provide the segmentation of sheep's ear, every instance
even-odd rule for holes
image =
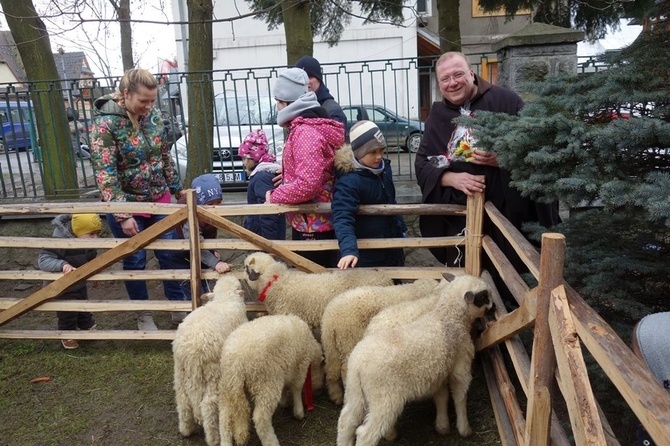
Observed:
[[[456,277],[453,274],[449,273],[442,273],[443,278],[450,282],[454,281]]]
[[[212,292],[208,292],[210,293],[205,293],[200,296],[200,298],[203,303],[211,301],[214,297],[214,293]]]

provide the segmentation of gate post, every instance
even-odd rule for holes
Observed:
[[[562,234],[554,233],[545,233],[542,237],[539,280],[537,295],[536,314],[529,383],[526,431],[525,442],[526,446],[545,446],[549,445],[550,421],[552,402],[552,389],[555,375],[556,361],[549,325],[549,314],[551,291],[563,283],[563,275],[565,248],[565,238]]]

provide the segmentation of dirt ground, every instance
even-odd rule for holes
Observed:
[[[168,341],[81,341],[79,350],[65,351],[56,340],[0,340],[0,446],[57,445],[205,445],[202,431],[189,438],[182,438],[177,429],[177,419],[172,386],[172,363],[171,346]],[[469,415],[475,434],[467,439],[462,439],[455,430],[452,407],[452,433],[445,436],[438,435],[433,428],[434,414],[433,402],[425,401],[409,404],[398,422],[399,437],[393,444],[400,446],[418,446],[444,444],[461,445],[499,445],[500,441],[481,368],[476,358],[474,366],[474,377],[468,400]],[[325,392],[315,396],[315,407],[301,422],[292,418],[290,409],[278,408],[273,421],[281,445],[322,446],[335,444],[339,408],[330,403]],[[5,325],[2,329],[53,329],[57,321],[53,313],[31,312]],[[136,328],[134,314],[120,312],[95,314],[100,329],[132,329]],[[0,284],[0,297],[24,297],[35,291],[40,283],[2,280]],[[90,299],[127,299],[125,291],[121,283],[101,282],[96,289],[89,286]],[[435,265],[435,261],[426,250],[408,251],[407,264]],[[160,329],[173,329],[168,313],[155,313],[155,319]],[[151,299],[162,299],[162,288],[159,282],[149,282]],[[234,264],[241,264],[243,254],[230,252],[226,258]],[[49,376],[51,381],[31,385],[32,378]],[[252,436],[249,445],[256,446],[260,443],[251,428]],[[382,441],[381,445],[392,444]]]

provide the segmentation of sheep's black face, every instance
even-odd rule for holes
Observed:
[[[245,268],[246,273],[249,280],[254,281],[258,280],[261,274],[248,266],[250,265],[246,265]]]

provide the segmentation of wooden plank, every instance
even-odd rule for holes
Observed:
[[[190,267],[190,286],[193,310],[202,305],[200,298],[201,290],[201,254],[200,237],[199,222],[197,216],[197,206],[196,191],[193,189],[188,189],[186,193],[187,198],[187,202],[189,233]]]
[[[563,384],[563,395],[566,402],[575,440],[577,446],[607,446],[602,426],[590,383],[585,363],[583,358],[578,336],[570,314],[564,289],[562,285],[552,291],[549,324],[557,360],[557,365]]]
[[[42,304],[32,309],[35,311],[77,311],[100,312],[107,312],[111,311],[122,312],[126,311],[133,312],[142,310],[159,311],[191,311],[192,307],[191,303],[186,301],[152,300],[141,301],[137,300],[120,300],[53,300]],[[246,302],[246,308],[247,312],[263,312],[267,311],[265,304],[258,302]],[[17,298],[0,298],[0,311],[10,307],[21,300]]]
[[[526,396],[528,395],[528,385],[530,370],[530,359],[524,346],[517,335],[505,341],[509,357],[512,362],[515,371],[523,391]],[[551,428],[550,435],[553,446],[570,446],[571,444],[564,429],[561,425],[555,412],[552,409]],[[482,274],[482,278],[492,287],[493,293],[493,299],[496,306],[495,313],[497,318],[501,317],[508,313],[496,288],[492,278],[489,272],[485,270]]]
[[[477,351],[496,345],[514,336],[520,332],[528,328],[534,324],[536,315],[535,304],[531,299],[526,299],[522,305],[515,310],[501,317],[491,324],[484,330],[476,341],[475,346]]]
[[[667,392],[643,363],[617,335],[615,331],[569,286],[564,283],[565,289],[576,330],[584,344],[616,387],[657,445],[670,445],[670,396]]]
[[[479,277],[481,274],[481,248],[483,229],[483,218],[484,192],[479,192],[467,197],[466,214],[466,232],[465,255],[465,273]],[[483,180],[485,176],[477,176]]]
[[[0,248],[40,249],[47,248],[68,249],[73,248],[110,249],[123,243],[124,239],[58,239],[38,237],[0,237]],[[359,248],[364,249],[392,247],[415,248],[425,248],[463,245],[466,237],[458,236],[451,236],[447,237],[418,237],[375,239],[358,239]],[[276,240],[275,243],[289,250],[314,251],[328,249],[338,249],[337,240],[302,241],[284,240]],[[237,239],[227,238],[229,239],[208,239],[201,242],[201,249],[220,249],[253,251],[259,248],[252,243]],[[188,250],[189,246],[188,240],[170,240],[160,239],[150,243],[143,249]]]
[[[91,202],[89,203],[29,203],[0,205],[0,215],[62,214],[91,213],[150,213],[156,215],[168,215],[180,209],[184,205],[170,204],[115,202]],[[331,213],[330,203],[319,203],[317,204],[282,205],[263,204],[259,205],[240,204],[236,205],[205,206],[204,209],[221,216],[233,216],[262,215],[291,212],[296,213]],[[359,215],[465,215],[467,207],[460,205],[434,204],[398,204],[396,205],[365,205],[360,207]]]
[[[275,255],[279,257],[283,260],[303,271],[315,273],[326,272],[326,268],[293,252],[238,225],[225,218],[200,208],[197,211],[199,219],[204,222],[220,228],[241,239],[252,242],[264,251]]]
[[[563,282],[563,272],[565,248],[565,238],[562,234],[554,233],[545,233],[542,237],[542,251],[540,261],[539,281],[537,294],[536,315],[532,353],[527,412],[526,446],[548,446],[551,418],[551,391],[555,373],[556,359],[553,349],[548,321],[551,291]]]
[[[518,444],[524,444],[524,439],[526,427],[525,419],[517,398],[515,388],[508,374],[499,346],[496,346],[488,350],[492,363],[492,367],[494,371],[497,383],[505,402],[507,412],[513,424],[515,438]]]
[[[16,318],[43,302],[56,297],[63,293],[68,287],[85,279],[106,268],[124,257],[141,249],[149,243],[180,223],[186,218],[186,208],[177,211],[147,228],[135,236],[128,239],[122,244],[103,253],[94,259],[29,296],[0,313],[0,326]]]
[[[143,270],[131,271],[117,270],[98,273],[88,278],[89,281],[147,280],[185,280],[190,278],[190,271],[181,269],[171,270]],[[441,279],[444,272],[455,271],[462,271],[462,268],[438,267],[372,267],[368,268],[362,267],[357,269],[383,272],[392,278],[399,279],[413,279],[428,278]],[[32,281],[53,281],[62,277],[63,273],[55,273],[36,270],[30,270],[16,271],[10,270],[8,271],[0,271],[0,279]],[[217,279],[221,276],[214,270],[206,270],[200,274],[203,279]]]
[[[485,209],[490,219],[502,233],[527,267],[536,279],[539,279],[539,268],[540,258],[534,246],[511,224],[490,201],[485,204]]]
[[[529,289],[525,282],[490,236],[483,236],[482,245],[484,250],[498,273],[517,302],[517,303],[522,304]]]
[[[174,340],[176,330],[136,331],[138,330],[79,330],[57,331],[33,330],[0,330],[0,338],[7,339],[66,339],[91,340]]]
[[[491,359],[488,350],[480,356],[486,382],[496,421],[501,442],[503,446],[514,446],[518,445],[515,436],[515,429],[506,410],[506,402],[502,396],[491,365]]]

